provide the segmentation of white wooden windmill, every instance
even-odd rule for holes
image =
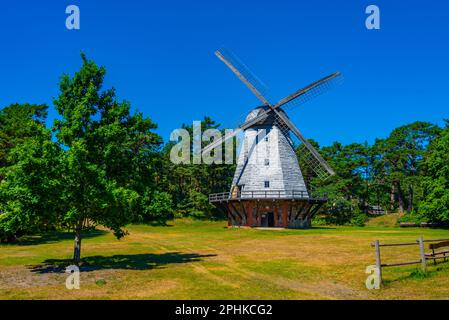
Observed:
[[[263,104],[250,112],[239,129],[208,145],[202,152],[206,153],[243,131],[244,138],[230,192],[211,194],[209,198],[210,202],[225,212],[229,219],[229,225],[233,226],[306,228],[311,226],[311,220],[317,211],[327,200],[325,196],[317,196],[310,193],[305,183],[294,148],[291,134],[297,137],[301,143],[301,157],[319,178],[325,179],[334,174],[332,169],[292,122],[285,112],[291,106],[304,103],[335,85],[341,77],[340,72],[336,72],[297,91],[274,104],[266,98],[266,90],[264,86],[235,55],[224,49],[215,52],[218,58],[223,61],[256,96]]]

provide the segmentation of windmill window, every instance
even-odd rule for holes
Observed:
[[[265,166],[269,166],[270,162],[269,159],[265,159],[265,163],[264,161]]]
[[[264,181],[264,186],[265,188],[269,188],[270,186],[270,182],[268,181]]]
[[[268,136],[270,132],[270,129],[267,129],[265,135],[265,141],[268,142],[269,140],[269,136]]]

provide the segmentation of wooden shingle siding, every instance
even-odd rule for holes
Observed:
[[[245,130],[244,135],[244,142],[240,154],[238,158],[236,171],[233,180],[231,190],[236,186],[240,186],[244,185],[244,191],[270,190],[281,191],[289,191],[294,190],[307,192],[305,184],[294,149],[286,136],[277,127],[267,122],[267,124]],[[265,188],[265,181],[269,181],[269,188]],[[267,131],[268,141],[264,138]],[[265,164],[268,158],[269,164]]]

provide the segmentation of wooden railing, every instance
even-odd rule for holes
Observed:
[[[427,241],[432,243],[444,241],[449,241],[449,239],[434,239],[424,240],[421,235],[418,240],[412,242],[398,243],[391,243],[381,244],[377,239],[371,246],[375,248],[376,266],[379,271],[380,280],[382,283],[382,268],[407,265],[420,264],[423,272],[426,272],[427,268],[426,260],[434,260],[434,264],[436,259],[444,259],[448,258],[445,254],[440,256],[440,253],[433,252],[433,254],[427,253],[426,254],[424,245]],[[419,246],[419,250],[420,258],[419,260],[400,262],[392,263],[382,263],[381,260],[380,247],[396,247],[398,246]],[[432,248],[432,245],[429,247]]]
[[[253,191],[241,191],[232,193],[228,192],[209,194],[209,201],[214,202],[238,199],[312,199],[310,198],[326,200],[328,195],[324,194],[316,194],[314,193],[310,194],[306,191],[300,190],[257,190]]]

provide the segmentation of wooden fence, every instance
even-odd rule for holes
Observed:
[[[375,248],[376,266],[379,271],[380,282],[382,282],[382,268],[387,267],[399,266],[417,264],[421,264],[423,272],[427,272],[427,264],[426,260],[444,259],[448,258],[445,254],[442,256],[435,255],[435,252],[433,255],[430,253],[426,254],[424,243],[438,242],[449,241],[449,239],[434,239],[424,240],[422,236],[420,236],[419,239],[414,242],[399,243],[395,243],[381,244],[379,240],[376,240],[371,246]],[[393,263],[382,263],[381,258],[381,254],[380,247],[397,247],[399,246],[419,246],[419,252],[420,256],[419,260],[410,261]]]

